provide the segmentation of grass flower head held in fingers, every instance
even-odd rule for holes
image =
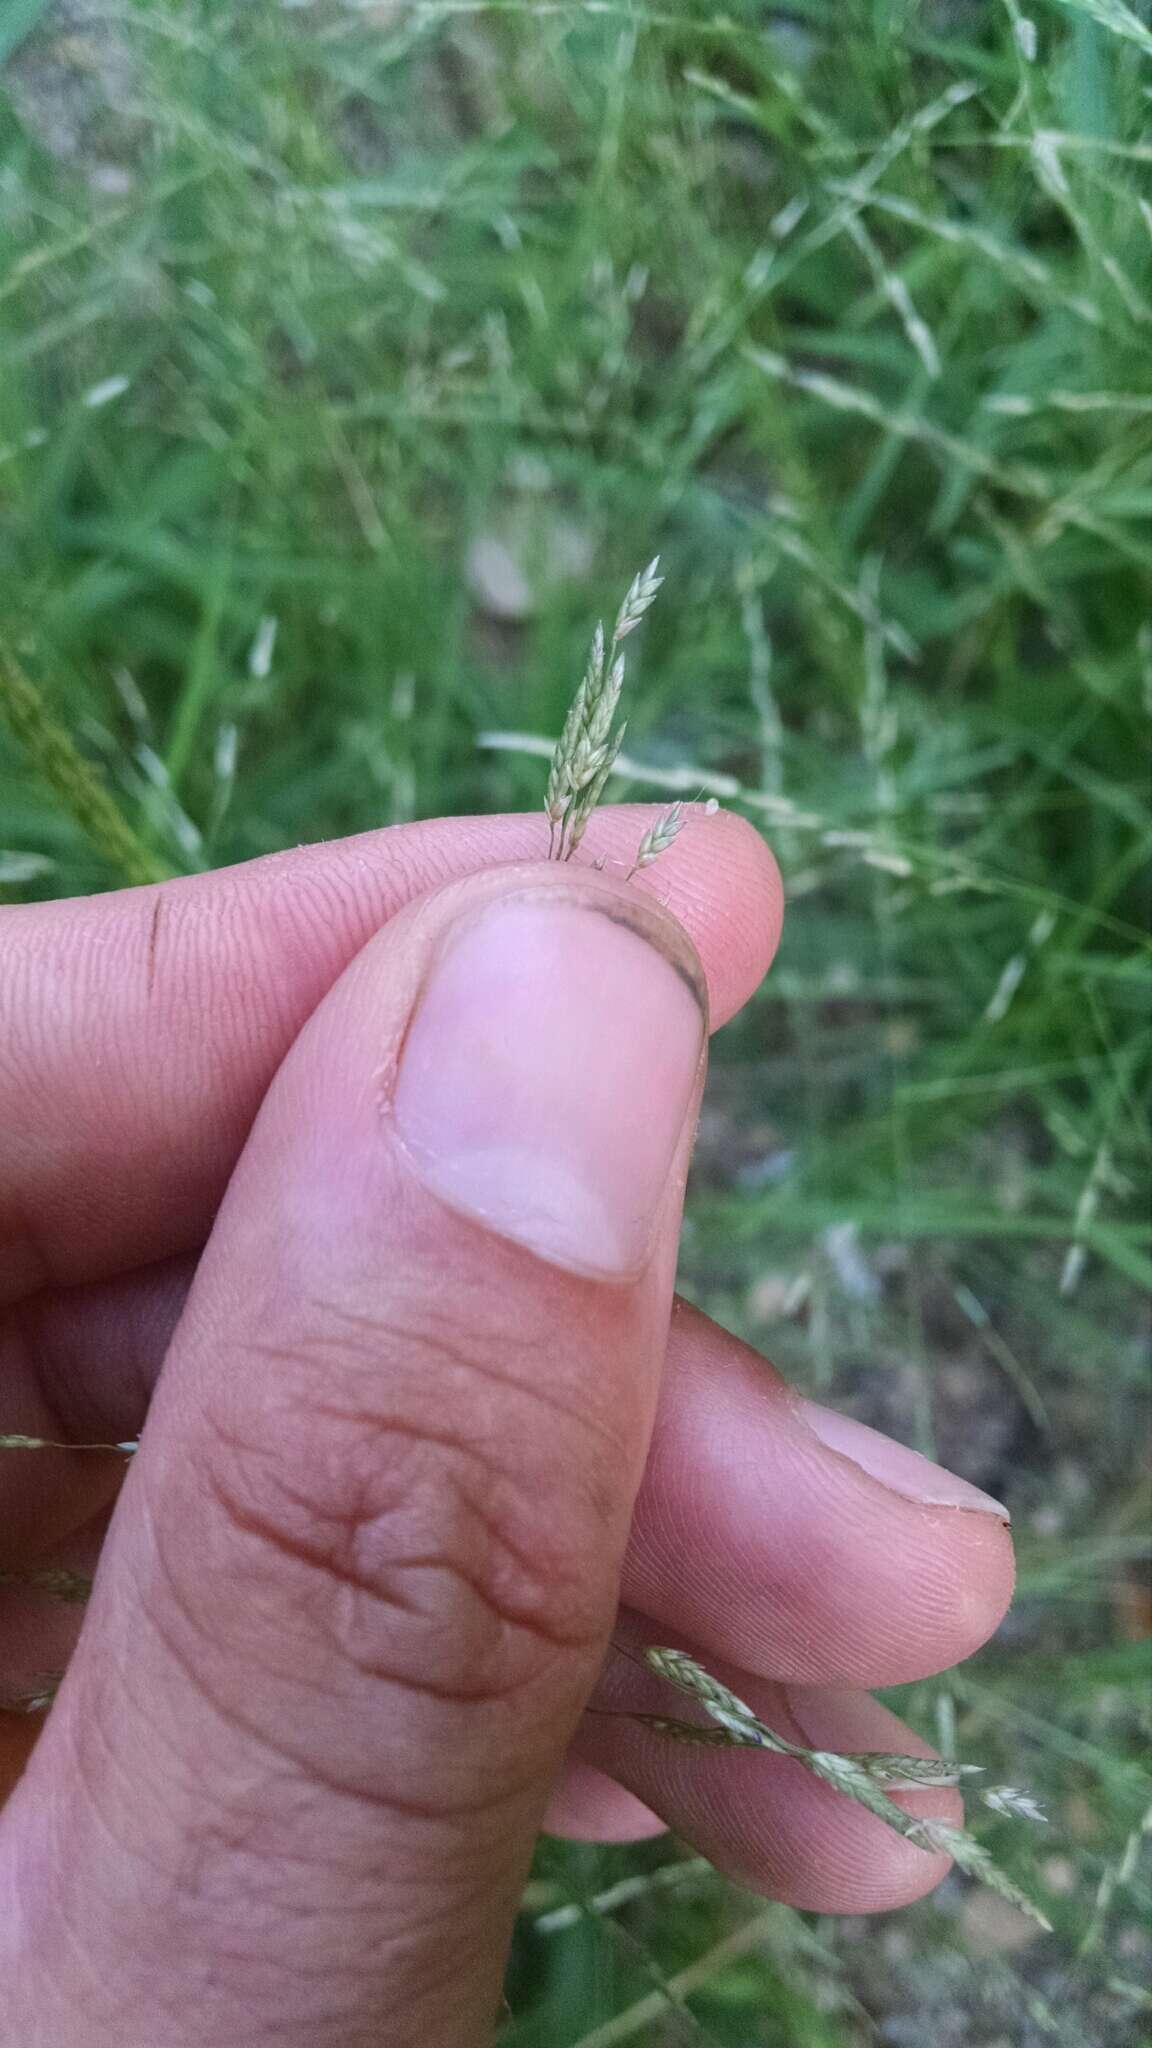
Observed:
[[[627,662],[620,644],[639,626],[662,585],[658,556],[633,578],[619,609],[608,641],[601,622],[596,626],[588,661],[552,757],[545,801],[549,830],[549,859],[568,861],[576,852],[615,765],[627,726],[616,722]],[[672,843],[684,824],[683,804],[676,804],[645,833],[628,878],[651,863]]]

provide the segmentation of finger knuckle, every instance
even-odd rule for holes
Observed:
[[[378,1330],[359,1369],[345,1328],[335,1349],[325,1342],[277,1362],[277,1396],[259,1423],[215,1420],[207,1467],[214,1508],[244,1574],[280,1591],[321,1657],[337,1657],[366,1675],[465,1700],[503,1697],[532,1683],[555,1658],[588,1653],[604,1634],[611,1593],[597,1567],[603,1506],[553,1414],[546,1428],[525,1425],[492,1390],[491,1364],[478,1357],[475,1339],[461,1352],[446,1333],[403,1339],[404,1371],[392,1375],[382,1363]]]

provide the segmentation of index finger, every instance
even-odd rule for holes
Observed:
[[[0,959],[4,960],[0,1028],[0,1303],[43,1288],[95,1279],[193,1247],[203,1238],[270,1078],[308,1016],[366,939],[404,905],[452,876],[545,856],[548,828],[539,814],[426,821],[273,855],[238,867],[145,888],[0,912]],[[691,936],[707,974],[713,1021],[720,1024],[746,1000],[768,966],[780,930],[781,896],[776,864],[753,828],[732,814],[706,815],[701,807],[653,872],[633,884],[659,894]],[[652,807],[628,805],[597,814],[585,840],[588,859],[630,863]]]

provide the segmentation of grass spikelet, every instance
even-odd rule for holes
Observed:
[[[949,1855],[963,1871],[990,1888],[1049,1932],[1050,1924],[1036,1906],[994,1860],[988,1850],[965,1829],[907,1813],[888,1796],[898,1786],[954,1785],[974,1768],[945,1760],[914,1758],[881,1753],[842,1754],[809,1749],[786,1740],[762,1722],[744,1702],[683,1651],[655,1646],[643,1651],[644,1664],[681,1691],[696,1699],[715,1725],[709,1730],[659,1716],[631,1716],[670,1739],[717,1747],[758,1747],[802,1763],[817,1777],[867,1809],[916,1846]],[[1044,1818],[1027,1795],[1004,1786],[982,1796],[994,1810],[1035,1819]]]
[[[623,600],[614,626],[613,639],[614,645],[635,630],[652,604],[664,580],[657,572],[660,558],[658,554],[633,580]]]
[[[626,879],[631,880],[636,873],[648,867],[673,844],[687,822],[683,802],[678,801],[653,824],[643,835],[632,867]]]
[[[601,799],[624,738],[625,726],[613,727],[624,683],[626,662],[618,644],[638,627],[661,586],[657,557],[633,579],[620,606],[607,647],[602,623],[597,624],[586,668],[552,757],[544,808],[549,826],[549,859],[569,861],[580,845],[589,821]]]

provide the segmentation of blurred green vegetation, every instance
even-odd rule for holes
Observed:
[[[717,1051],[686,1234],[684,1287],[807,1386],[964,1470],[1015,1508],[1022,1591],[997,1644],[955,1675],[905,1692],[900,1707],[930,1733],[1040,1793],[1051,1815],[1043,1837],[990,1823],[996,1853],[1043,1897],[1057,1933],[1017,1949],[954,1879],[930,1902],[876,1926],[816,1920],[745,1898],[662,1843],[628,1851],[542,1847],[510,1973],[508,2048],[704,2043],[750,2048],[1133,2042],[1149,2028],[1147,1689],[1148,1410],[1149,712],[1152,707],[1152,39],[1146,7],[1100,0],[810,0],[729,6],[341,0],[10,0],[0,20],[0,551],[6,643],[152,863],[176,873],[417,815],[537,805],[543,778],[530,741],[556,732],[596,617],[658,548],[668,581],[632,664],[627,794],[717,792],[765,830],[785,871],[791,913],[775,974]],[[111,886],[117,850],[35,744],[0,740],[0,893],[14,900]],[[623,1877],[652,1880],[602,1911],[595,1900]]]

